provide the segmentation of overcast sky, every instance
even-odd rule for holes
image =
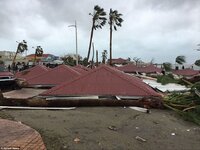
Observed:
[[[73,24],[76,19],[78,26],[78,48],[81,56],[86,57],[87,53],[92,20],[88,13],[93,12],[94,4],[103,7],[108,13],[110,8],[116,9],[123,14],[124,21],[121,28],[118,28],[118,32],[113,32],[113,57],[131,58],[136,57],[148,62],[153,58],[155,63],[166,62],[174,62],[177,55],[185,55],[188,63],[194,63],[195,60],[200,58],[200,52],[194,50],[198,48],[197,44],[200,44],[200,0],[116,0],[0,0],[0,50],[8,50],[15,51],[17,46],[16,40],[17,41],[27,40],[29,49],[28,54],[33,53],[34,49],[31,47],[41,45],[45,53],[51,53],[60,56],[66,54],[75,52],[75,29],[67,27],[72,24]],[[95,49],[99,50],[100,55],[104,49],[109,50],[109,28],[107,24],[103,29],[94,31],[94,37]]]

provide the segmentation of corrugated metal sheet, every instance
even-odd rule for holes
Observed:
[[[160,95],[153,90],[153,89],[143,82],[139,78],[128,75],[108,66],[103,65],[91,71],[86,74],[81,76],[73,81],[64,83],[49,90],[44,93],[41,94],[44,96],[75,96],[96,95],[106,95],[131,96],[158,96]]]
[[[50,70],[52,69],[45,67],[47,66],[42,65],[38,65],[33,67],[20,72],[17,72],[15,75],[16,78],[21,78],[27,80],[28,80],[37,76],[41,74],[49,71]]]
[[[65,65],[61,65],[49,71],[39,75],[39,76],[32,78],[28,80],[29,85],[57,85],[67,81],[69,81],[76,78],[76,77],[80,76],[80,73],[79,73],[71,68],[71,67]]]
[[[157,89],[163,92],[168,92],[183,91],[187,91],[190,89],[186,87],[185,86],[173,83],[168,83],[170,84],[163,85],[155,81],[156,80],[143,79],[144,82],[148,84],[152,87]]]

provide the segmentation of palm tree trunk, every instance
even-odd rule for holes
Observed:
[[[16,58],[16,57],[18,53],[19,47],[19,43],[15,54],[12,62],[12,67],[14,65]]]
[[[112,67],[112,20],[110,20],[110,64]]]
[[[17,50],[14,57],[12,63],[12,67],[14,65],[18,51],[19,50]]]
[[[94,43],[92,43],[93,50],[92,53],[93,51],[92,56],[92,61],[91,68],[93,68],[94,62]]]
[[[93,19],[93,23],[91,31],[90,40],[89,45],[87,59],[87,63],[89,60],[89,59],[91,47],[93,37],[94,25],[94,21]]]
[[[36,53],[35,51],[34,60],[34,65],[36,65]]]
[[[98,50],[96,50],[96,65],[98,68]]]

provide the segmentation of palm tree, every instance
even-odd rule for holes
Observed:
[[[163,63],[163,67],[165,71],[171,71],[172,69],[172,64],[168,62],[164,62],[166,63]]]
[[[106,20],[107,20],[105,16],[106,16],[106,13],[103,8],[102,8],[97,5],[95,7],[94,5],[94,10],[93,14],[90,13],[88,14],[92,16],[92,27],[91,32],[89,45],[87,58],[87,62],[88,62],[90,54],[91,47],[93,36],[93,34],[94,30],[99,29],[100,27],[100,29],[106,24]]]
[[[200,60],[196,60],[195,63],[196,66],[200,66]]]
[[[35,52],[34,65],[36,61],[36,57],[41,57],[43,54],[43,50],[41,46],[37,46]]]
[[[23,53],[23,52],[28,50],[27,42],[24,40],[23,41],[19,43],[14,57],[13,59],[12,66],[15,64],[15,60],[18,53]]]
[[[177,61],[175,62],[181,65],[186,62],[186,60],[185,56],[177,56],[175,61]]]
[[[106,63],[107,55],[107,50],[104,50],[102,53],[102,63],[105,64]]]
[[[112,35],[113,27],[115,31],[117,30],[117,26],[120,27],[121,27],[123,20],[121,17],[123,15],[117,12],[119,11],[116,10],[112,11],[114,10],[110,9],[109,18],[110,32],[110,65],[112,65]]]

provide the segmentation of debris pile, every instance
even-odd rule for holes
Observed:
[[[199,125],[200,125],[200,91],[200,83],[197,83],[192,86],[190,91],[185,93],[173,93],[165,97],[164,102],[164,106],[175,111],[179,114],[186,120],[191,121]]]

